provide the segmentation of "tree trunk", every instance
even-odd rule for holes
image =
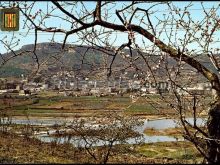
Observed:
[[[209,160],[207,160],[208,165],[209,164],[216,163],[220,163],[220,143],[216,141],[216,140],[220,140],[220,101],[219,99],[211,105],[211,108],[209,112],[208,126],[208,130],[209,138],[213,139],[217,139],[215,140],[209,140],[207,142],[207,152]]]

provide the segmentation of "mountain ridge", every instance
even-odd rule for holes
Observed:
[[[113,58],[114,52],[108,48],[102,47],[94,47],[83,45],[66,44],[65,48],[66,51],[61,51],[62,45],[61,43],[57,43],[43,42],[45,43],[40,43],[36,45],[36,53],[38,57],[39,63],[44,66],[44,71],[50,70],[50,68],[54,68],[56,70],[61,67],[71,70],[71,69],[76,70],[91,70],[95,68],[106,68],[110,65]],[[36,62],[35,55],[29,52],[34,50],[34,44],[27,44],[29,45],[24,45],[18,50],[14,52],[19,53],[25,51],[30,51],[22,56],[18,56],[11,60],[4,66],[0,70],[0,77],[14,76],[18,77],[22,74],[29,74],[36,66]],[[118,68],[125,66],[129,64],[122,55],[117,55],[112,66]],[[214,68],[210,62],[207,63],[208,59],[206,59],[206,56],[201,55],[195,58],[196,60],[202,61],[202,64],[216,73],[217,73]],[[144,60],[140,58],[136,61],[137,65],[141,65],[145,66]],[[169,57],[168,61],[172,65],[176,65],[176,61]],[[132,52],[134,60],[137,56],[137,50],[133,49]],[[151,60],[154,59],[158,62],[159,56],[153,55],[152,57],[150,56]],[[12,51],[11,53],[6,53],[1,56],[5,58],[12,55]],[[130,54],[129,49],[123,49],[124,55]],[[102,52],[105,51],[111,55],[106,55]],[[143,52],[142,53],[147,56],[147,53]],[[0,62],[2,62],[2,59],[0,59]],[[47,63],[44,62],[47,61]],[[45,63],[45,65],[42,64]]]

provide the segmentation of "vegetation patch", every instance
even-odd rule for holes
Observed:
[[[161,159],[162,158],[170,161],[182,163],[201,163],[203,159],[202,156],[190,142],[186,141],[182,142],[161,142],[145,144],[139,145],[137,148],[137,152],[147,157],[149,157],[155,160]]]
[[[160,136],[174,136],[180,138],[182,137],[182,130],[183,132],[182,128],[174,128],[162,129],[146,128],[144,131],[145,134],[151,136],[157,136],[155,135]]]

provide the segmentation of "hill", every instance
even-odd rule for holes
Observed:
[[[40,66],[40,73],[46,75],[50,75],[51,73],[58,72],[64,70],[74,71],[79,74],[92,74],[94,76],[103,72],[103,74],[110,65],[113,58],[114,52],[107,48],[86,46],[72,45],[66,45],[65,51],[61,50],[62,45],[58,43],[39,43],[36,47],[36,54],[38,58]],[[17,56],[6,63],[0,70],[0,77],[20,77],[22,73],[23,75],[27,75],[36,68],[36,55],[32,52],[34,49],[34,44],[24,46],[19,50],[15,51],[16,55],[22,52],[26,52],[21,56]],[[112,66],[116,71],[115,73],[119,75],[121,70],[129,67],[131,61],[127,60],[124,56],[131,53],[128,49],[124,49],[122,54],[117,55]],[[145,61],[139,55],[138,59],[136,57],[138,56],[137,51],[135,48],[132,52],[133,56],[132,59],[137,59],[133,62],[137,65],[142,68],[147,68]],[[212,65],[209,61],[208,57],[204,55],[200,55],[195,58],[200,61],[207,67],[217,73]],[[153,61],[156,64],[159,60],[159,56],[152,55],[142,52],[151,65]],[[170,66],[174,66],[177,64],[176,61],[169,57],[168,58],[168,62]],[[11,53],[3,54],[2,57],[6,59],[12,55],[12,51]],[[192,69],[188,64],[187,67],[188,69]],[[160,74],[163,74],[161,69],[159,70]],[[1,58],[0,60],[1,64],[3,61]],[[107,56],[104,52],[108,53]],[[135,72],[135,68],[133,71]]]

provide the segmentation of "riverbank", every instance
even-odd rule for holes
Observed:
[[[59,144],[42,142],[36,139],[32,139],[18,136],[11,134],[1,134],[0,139],[0,162],[5,164],[6,163],[59,163],[63,164],[70,163],[94,163],[94,161],[91,157],[86,154],[85,150],[81,150],[77,149],[70,145],[64,144]],[[144,145],[137,146],[134,152],[129,154],[129,153],[113,155],[109,158],[109,163],[141,163],[148,164],[161,163],[193,163],[201,161],[201,157],[190,143],[186,142],[159,142],[161,143],[142,144]],[[187,148],[185,152],[183,148]]]

